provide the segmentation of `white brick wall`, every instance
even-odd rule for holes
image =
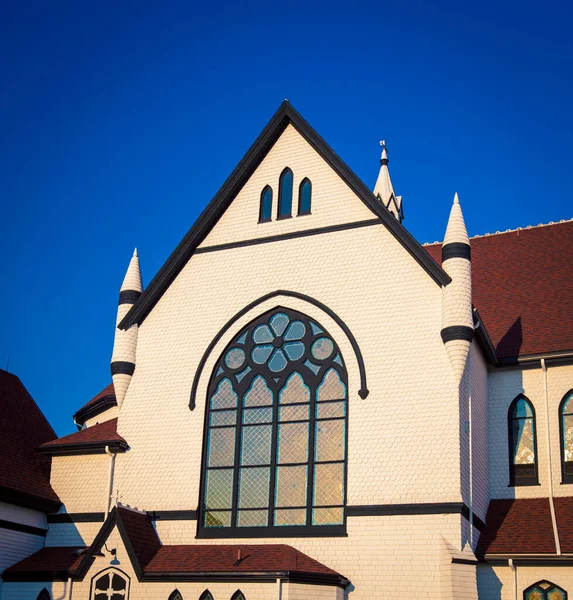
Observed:
[[[48,533],[46,537],[46,546],[89,546],[101,528],[102,523],[50,523]]]
[[[87,419],[85,423],[87,427],[91,427],[93,425],[107,421],[118,417],[119,413],[119,408],[116,406],[112,406],[105,411],[101,413],[90,419]]]

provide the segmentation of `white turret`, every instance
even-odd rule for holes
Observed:
[[[469,240],[460,204],[456,193],[450,214],[442,249],[442,266],[453,281],[443,288],[442,305],[442,325],[441,336],[444,343],[458,384],[461,382],[474,333],[472,313],[471,250]]]
[[[111,372],[115,390],[115,394],[118,406],[121,407],[135,369],[135,365],[138,329],[138,325],[134,324],[128,330],[122,330],[117,327],[135,302],[142,293],[142,283],[137,249],[135,249],[120,290],[113,353],[111,363]]]
[[[403,220],[402,201],[402,197],[395,194],[388,168],[388,158],[386,144],[384,140],[380,142],[382,149],[382,153],[380,161],[381,166],[377,180],[374,189],[374,195],[378,197],[383,204],[400,222]]]

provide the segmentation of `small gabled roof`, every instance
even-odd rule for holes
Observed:
[[[86,550],[86,547],[44,547],[35,553],[19,562],[11,566],[2,573],[2,579],[7,582],[10,581],[44,581],[63,580],[67,579],[70,575],[79,565]]]
[[[64,455],[93,454],[104,453],[106,447],[115,452],[124,452],[129,447],[125,439],[117,433],[117,417],[92,426],[79,431],[43,444],[38,447],[38,452],[45,455]]]
[[[110,408],[117,405],[113,383],[110,383],[100,392],[93,398],[80,408],[73,416],[74,422],[82,426],[87,420],[96,416],[106,411]]]
[[[196,249],[216,223],[289,124],[294,127],[377,217],[429,275],[440,285],[447,285],[450,281],[449,277],[424,250],[414,238],[381,203],[372,192],[297,111],[285,100],[239,163],[175,249],[119,325],[120,329],[127,329],[132,325],[143,321],[194,253]]]
[[[48,512],[56,512],[62,503],[50,485],[51,462],[49,458],[38,455],[35,451],[36,447],[57,437],[54,431],[31,396],[17,376],[0,369],[0,501],[11,503]]]

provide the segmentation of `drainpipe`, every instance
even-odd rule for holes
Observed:
[[[109,479],[109,483],[106,500],[105,507],[105,515],[104,520],[106,520],[110,511],[111,500],[113,491],[113,482],[116,453],[112,453],[109,448],[109,446],[105,446],[105,452],[110,458]]]
[[[69,576],[67,585],[66,587],[65,600],[69,600],[71,599],[72,583],[72,578],[70,577]]]
[[[514,596],[514,600],[518,600],[518,595],[517,574],[517,567],[514,563],[513,559],[511,557],[509,560],[508,558],[508,563],[513,573],[513,584]]]
[[[471,358],[471,346],[468,358],[468,412],[469,458],[469,535],[470,547],[473,551],[473,450],[472,427],[472,381]]]
[[[279,578],[278,577],[276,581],[277,587],[277,600],[282,600],[282,580]]]
[[[561,551],[560,543],[557,526],[554,502],[554,496],[552,470],[551,440],[550,437],[550,424],[549,401],[548,391],[547,370],[545,359],[542,358],[540,362],[543,374],[544,394],[545,404],[547,455],[549,490],[549,499],[551,516],[556,549],[556,553],[559,557],[562,554]]]

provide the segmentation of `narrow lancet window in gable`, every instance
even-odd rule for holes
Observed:
[[[523,600],[567,600],[568,597],[567,592],[558,586],[548,581],[541,581],[525,589],[523,596]]]
[[[243,593],[239,590],[237,590],[233,595],[231,598],[231,600],[246,600],[246,599]]]
[[[538,484],[537,455],[535,415],[533,406],[525,396],[519,395],[511,404],[508,415],[510,462],[510,485],[533,485]]]
[[[298,212],[298,216],[311,214],[311,207],[312,185],[309,179],[305,178],[301,183],[299,187]]]
[[[201,595],[199,599],[200,600],[214,600],[212,595],[210,591],[209,590],[205,590]]]
[[[561,448],[562,476],[563,483],[573,483],[573,389],[565,395],[561,402],[559,410],[560,426]]]
[[[37,600],[51,600],[50,595],[50,594],[46,588],[43,588],[37,597]]]
[[[293,177],[293,172],[287,167],[281,174],[279,180],[278,216],[279,219],[284,218],[292,217]]]
[[[180,592],[176,589],[170,594],[168,600],[183,600],[183,598]]]
[[[199,534],[208,537],[261,536],[261,528],[271,529],[270,535],[299,535],[302,528],[315,535],[344,534],[345,504],[347,418],[347,374],[341,354],[333,338],[321,327],[300,312],[277,308],[254,321],[229,344],[216,365],[209,385],[204,452],[204,477]]]
[[[129,588],[129,583],[127,578],[122,574],[114,569],[110,569],[104,573],[101,573],[95,576],[92,581],[92,591],[91,600],[128,600]]]
[[[267,185],[261,193],[260,201],[260,205],[259,222],[262,223],[271,221],[272,215],[272,191],[271,187]]]

